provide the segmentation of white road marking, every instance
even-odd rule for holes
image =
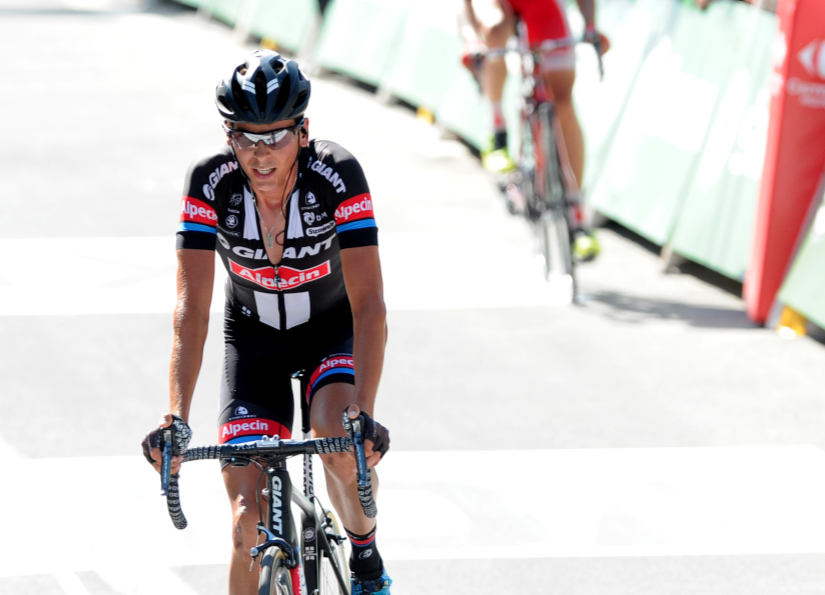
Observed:
[[[812,446],[516,451],[393,452],[379,468],[382,484],[379,502],[382,555],[389,560],[706,555],[825,553],[825,453]],[[50,563],[55,574],[93,570],[112,573],[128,561],[132,577],[141,568],[228,563],[230,517],[217,462],[189,463],[182,476],[182,503],[190,525],[184,532],[172,528],[159,493],[157,476],[141,457],[10,460],[5,465],[17,488],[0,491],[0,534],[16,536],[0,555],[0,577],[43,573],[41,559],[33,555],[46,533],[72,535],[72,547]],[[23,501],[28,509],[50,511],[33,532],[30,515],[12,513]],[[321,494],[324,474],[316,473]],[[293,459],[295,473],[301,460]]]
[[[84,585],[74,572],[60,572],[52,574],[60,586],[67,595],[91,595]]]
[[[154,564],[147,564],[124,566],[122,562],[120,566],[110,566],[95,569],[101,578],[117,592],[132,595],[199,595],[199,593],[183,579],[167,567],[163,566],[163,560],[159,560]]]
[[[175,240],[171,237],[119,238],[0,239],[0,316],[172,313],[175,302]],[[530,260],[520,248],[494,245],[480,241],[477,234],[415,233],[384,233],[380,236],[387,305],[392,310],[533,306],[554,304],[560,300],[542,280]],[[224,266],[217,262],[212,310],[223,311]],[[39,262],[55,263],[47,266],[31,265]]]

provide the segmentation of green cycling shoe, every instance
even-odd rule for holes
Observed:
[[[517,167],[515,163],[510,157],[507,147],[502,148],[482,153],[481,158],[484,169],[491,173],[498,174],[504,174],[514,171]]]
[[[593,230],[586,231],[580,229],[575,235],[572,248],[572,252],[574,259],[580,262],[585,262],[594,260],[601,252],[601,246]]]

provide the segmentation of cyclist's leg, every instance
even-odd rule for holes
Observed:
[[[328,495],[352,543],[350,566],[357,584],[357,588],[370,593],[389,593],[390,580],[383,568],[383,562],[377,548],[375,533],[376,521],[365,516],[358,499],[356,469],[354,457],[348,452],[320,456],[324,466]],[[307,394],[301,397],[310,401],[311,424],[314,437],[333,437],[346,435],[342,425],[342,417],[345,409],[355,402],[354,367],[352,352],[352,337],[338,345],[314,367],[307,384]],[[378,477],[373,468],[372,474],[373,494],[377,495]]]
[[[321,456],[324,466],[328,495],[343,524],[351,544],[350,568],[353,574],[353,593],[372,594],[388,594],[391,582],[384,568],[383,561],[378,550],[376,536],[376,519],[366,517],[358,500],[356,470],[354,457],[348,452]],[[334,382],[317,390],[312,398],[311,416],[314,436],[344,436],[341,422],[343,411],[355,401],[354,385],[343,382]],[[377,472],[373,468],[371,474],[373,494],[376,498],[379,485]]]
[[[566,54],[562,53],[549,55],[543,64],[543,73],[546,83],[553,93],[556,114],[561,130],[567,156],[577,187],[581,188],[583,178],[585,154],[584,139],[573,101],[572,92],[575,81],[575,57],[572,51]],[[573,236],[573,251],[576,259],[582,261],[593,260],[601,251],[597,237],[586,221],[583,205],[578,203],[571,205],[570,217]],[[581,193],[572,193],[569,198],[575,201],[581,201]]]
[[[228,308],[225,321],[225,336],[224,371],[220,397],[221,409],[218,426],[219,443],[234,443],[260,439],[264,436],[278,435],[284,438],[290,438],[293,413],[293,398],[290,376],[286,370],[273,370],[273,362],[283,361],[285,355],[278,349],[277,332]],[[257,467],[235,467],[222,464],[222,475],[232,510],[232,547],[229,576],[229,592],[233,595],[255,595],[258,587],[258,572],[250,572],[250,549],[256,545],[259,515],[256,500],[256,493],[263,485],[257,484],[262,475]]]
[[[229,574],[230,594],[257,594],[258,572],[250,572],[250,550],[258,541],[257,524],[260,518],[255,494],[264,487],[265,481],[259,469],[253,466],[235,467],[222,463],[222,473],[225,486],[232,507],[232,549]],[[283,376],[278,383],[269,378],[269,386],[276,384],[279,389],[277,398],[271,400],[275,403],[290,404],[277,411],[261,407],[255,403],[233,399],[227,402],[221,414],[221,422],[228,418],[232,420],[220,424],[219,443],[235,443],[260,439],[264,436],[278,435],[283,438],[291,437],[289,427],[274,420],[284,418],[287,408],[291,414],[292,396],[289,376]],[[261,394],[272,395],[273,391],[269,388]],[[266,505],[262,501],[264,518],[267,514]]]
[[[236,467],[226,466],[222,471],[225,487],[231,503],[232,511],[232,550],[229,569],[229,594],[234,595],[253,595],[257,593],[258,585],[258,573],[249,571],[251,559],[249,550],[256,545],[258,514],[255,493],[264,486],[264,478],[256,467]]]
[[[502,56],[484,59],[481,72],[481,88],[484,96],[488,101],[491,109],[493,135],[488,146],[482,150],[483,166],[490,171],[498,173],[513,169],[514,165],[507,150],[507,132],[502,105],[503,91],[507,75],[506,64]],[[473,0],[467,4],[469,10],[474,10],[474,15],[470,20],[475,23],[476,33],[486,46],[492,49],[504,47],[515,31],[516,17],[509,5],[501,0]]]
[[[584,165],[584,140],[580,124],[573,104],[572,91],[576,76],[575,68],[563,68],[565,69],[543,70],[545,82],[552,91],[558,120],[561,127],[568,158],[579,188],[582,184]],[[569,59],[564,58],[558,62],[569,67]]]
[[[376,520],[367,518],[364,514],[357,496],[357,481],[354,457],[349,453],[338,453],[327,455],[321,455],[327,479],[327,486],[330,498],[347,530],[360,534],[366,534],[374,528]],[[313,397],[311,415],[313,435],[317,437],[345,436],[341,421],[344,410],[355,401],[354,385],[336,381],[319,389]],[[377,475],[373,469],[372,478],[374,495],[378,487]]]

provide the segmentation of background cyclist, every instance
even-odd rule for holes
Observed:
[[[490,48],[502,48],[514,33],[519,22],[525,27],[529,44],[536,45],[546,40],[567,38],[572,35],[566,16],[564,0],[464,0],[466,19],[481,42]],[[584,140],[573,102],[572,91],[575,80],[575,51],[569,46],[547,54],[541,65],[546,84],[552,91],[557,113],[570,163],[579,186],[581,188],[584,166]],[[502,107],[502,94],[508,70],[502,57],[485,59],[482,64],[481,81],[482,92],[491,104],[493,135],[489,145],[481,154],[484,168],[495,173],[505,173],[516,168],[507,148],[507,129]],[[581,260],[590,260],[599,254],[600,247],[594,234],[588,227],[578,230],[574,239],[574,255]],[[607,51],[609,41],[595,29],[595,0],[577,0],[585,22],[585,40],[602,42],[602,50]]]
[[[336,143],[308,138],[309,121],[304,115],[310,98],[311,84],[293,61],[267,50],[254,52],[217,84],[216,101],[227,135],[226,147],[194,162],[187,175],[177,239],[178,291],[170,372],[170,413],[163,417],[161,426],[171,425],[185,444],[191,432],[186,424],[202,359],[211,302],[216,250],[228,272],[224,321],[225,354],[218,426],[220,443],[252,441],[267,435],[290,436],[293,417],[292,374],[302,369],[309,377],[308,394],[299,396],[310,401],[314,436],[344,436],[340,418],[346,408],[352,417],[365,414],[368,464],[374,467],[389,448],[389,432],[371,418],[383,365],[386,330],[381,271],[371,196],[362,169],[354,157]],[[349,452],[322,456],[329,496],[352,542],[351,568],[354,595],[389,594],[391,584],[375,542],[375,520],[365,517],[358,502],[354,459]],[[250,572],[250,548],[256,544],[258,515],[255,494],[264,484],[257,468],[224,466],[222,472],[233,515],[229,589],[231,595],[257,594],[258,572]],[[158,429],[144,439],[144,452],[158,470]]]

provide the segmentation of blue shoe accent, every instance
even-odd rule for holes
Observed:
[[[379,578],[371,580],[359,580],[353,575],[351,578],[351,595],[391,595],[390,590],[392,582],[385,569],[382,569],[382,574]]]

